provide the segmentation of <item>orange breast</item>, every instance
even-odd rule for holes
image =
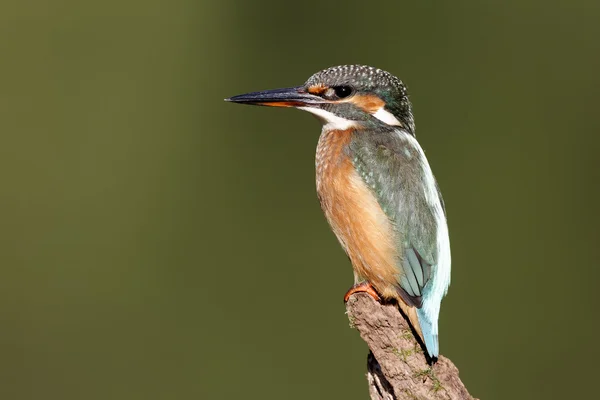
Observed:
[[[334,232],[351,260],[354,270],[356,281],[367,280],[385,297],[399,299],[398,294],[394,287],[397,283],[399,271],[396,265],[401,255],[396,245],[393,229],[389,220],[382,210],[371,190],[365,184],[354,168],[347,152],[348,145],[355,131],[347,130],[344,131],[327,131],[322,133],[318,144],[316,160],[317,190],[323,211]]]

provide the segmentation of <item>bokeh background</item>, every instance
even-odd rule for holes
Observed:
[[[315,71],[337,64],[364,63],[391,71],[406,82],[414,104],[418,138],[425,149],[447,202],[453,257],[453,281],[441,313],[441,352],[455,361],[470,392],[481,399],[547,399],[592,398],[597,392],[600,265],[598,261],[600,113],[600,2],[595,0],[553,1],[304,1],[300,2],[223,0],[2,1],[0,8],[0,399],[367,399],[365,369],[367,348],[345,318],[342,296],[352,283],[351,267],[322,216],[314,190],[314,152],[321,125],[312,117],[299,111],[237,106],[221,99],[243,92],[300,84]]]

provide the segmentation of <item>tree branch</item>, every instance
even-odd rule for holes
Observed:
[[[468,392],[459,377],[458,370],[450,360],[441,356],[433,366],[428,364],[420,344],[416,340],[407,321],[394,304],[380,304],[364,293],[356,293],[350,297],[346,305],[347,313],[351,323],[358,331],[371,350],[368,356],[368,381],[371,400],[417,400],[415,399],[475,400]]]

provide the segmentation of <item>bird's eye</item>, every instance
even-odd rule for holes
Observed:
[[[335,93],[338,98],[344,98],[350,96],[352,93],[352,88],[349,86],[338,86],[334,88]]]

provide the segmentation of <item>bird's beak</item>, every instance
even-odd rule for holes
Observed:
[[[303,107],[321,103],[323,103],[323,99],[321,97],[308,93],[303,86],[289,88],[277,89],[249,93],[235,96],[224,100],[227,101],[244,104],[283,107]]]

